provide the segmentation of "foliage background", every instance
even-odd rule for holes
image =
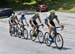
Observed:
[[[36,5],[40,4],[44,4],[48,5],[49,9],[48,7],[49,10],[54,9],[58,11],[64,11],[69,12],[67,11],[71,12],[75,12],[75,0],[0,0],[0,8],[13,8],[15,10],[23,10],[27,9],[31,10],[35,10]]]

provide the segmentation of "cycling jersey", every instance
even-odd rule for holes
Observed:
[[[22,21],[26,19],[24,16],[21,16],[20,20]]]
[[[22,14],[19,20],[21,24],[22,22],[23,25],[27,24],[27,21],[25,16],[23,15]]]
[[[55,15],[51,15],[47,18],[51,21],[52,21],[56,18],[58,17]]]
[[[10,15],[9,24],[12,23],[16,23],[15,20],[15,16],[11,16]]]
[[[38,24],[36,20],[37,19],[39,19],[39,16],[33,16],[30,20],[30,24],[31,22],[32,21],[36,26]]]
[[[45,24],[48,25],[48,20],[49,20],[51,25],[55,26],[55,23],[52,21],[58,17],[55,15],[50,15],[49,17],[45,19]]]

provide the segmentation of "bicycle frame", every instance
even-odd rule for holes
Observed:
[[[55,27],[53,30],[54,37],[53,38],[58,34],[56,33],[58,33],[56,29],[58,28],[62,28],[60,27]]]
[[[43,26],[41,25],[37,25],[35,30],[36,34],[37,35],[38,35],[39,29],[40,26]]]

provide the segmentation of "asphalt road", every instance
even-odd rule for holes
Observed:
[[[65,27],[63,31],[58,31],[62,34],[64,41],[64,46],[61,50],[56,48],[54,43],[53,45],[52,43],[52,46],[51,47],[47,47],[45,44],[41,44],[39,43],[33,42],[30,40],[21,39],[17,37],[12,37],[9,35],[8,28],[9,28],[8,23],[8,18],[6,19],[0,19],[0,54],[75,54],[75,14],[69,13],[62,13],[58,12],[60,13],[55,13],[59,16],[58,17],[62,24],[64,24]],[[49,14],[47,13],[40,13],[40,16],[43,22],[44,22],[45,17]],[[26,15],[27,21],[29,21],[29,19],[34,15],[32,14],[30,15]],[[40,29],[44,32],[47,31],[46,27],[46,25],[44,29]],[[32,28],[28,27],[27,27],[28,31]]]

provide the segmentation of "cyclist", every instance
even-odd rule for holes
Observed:
[[[27,26],[28,26],[28,24],[25,16],[24,15],[23,13],[20,18],[20,25],[23,29],[26,22]]]
[[[43,25],[42,22],[39,16],[39,13],[37,12],[36,11],[34,15],[30,20],[30,22],[32,29],[34,33],[33,35],[35,36],[35,30],[36,26],[38,26],[37,18],[43,27]]]
[[[14,12],[13,12],[9,18],[10,18],[9,21],[9,33],[11,33],[11,29],[13,25],[15,25],[19,22],[17,17]]]
[[[48,27],[48,28],[50,35],[49,37],[52,38],[51,35],[51,31],[52,33],[54,26],[55,28],[55,24],[53,20],[55,19],[60,26],[61,27],[63,28],[63,25],[61,25],[59,20],[56,14],[55,15],[55,10],[51,10],[50,13],[49,17],[45,19],[45,23]]]

